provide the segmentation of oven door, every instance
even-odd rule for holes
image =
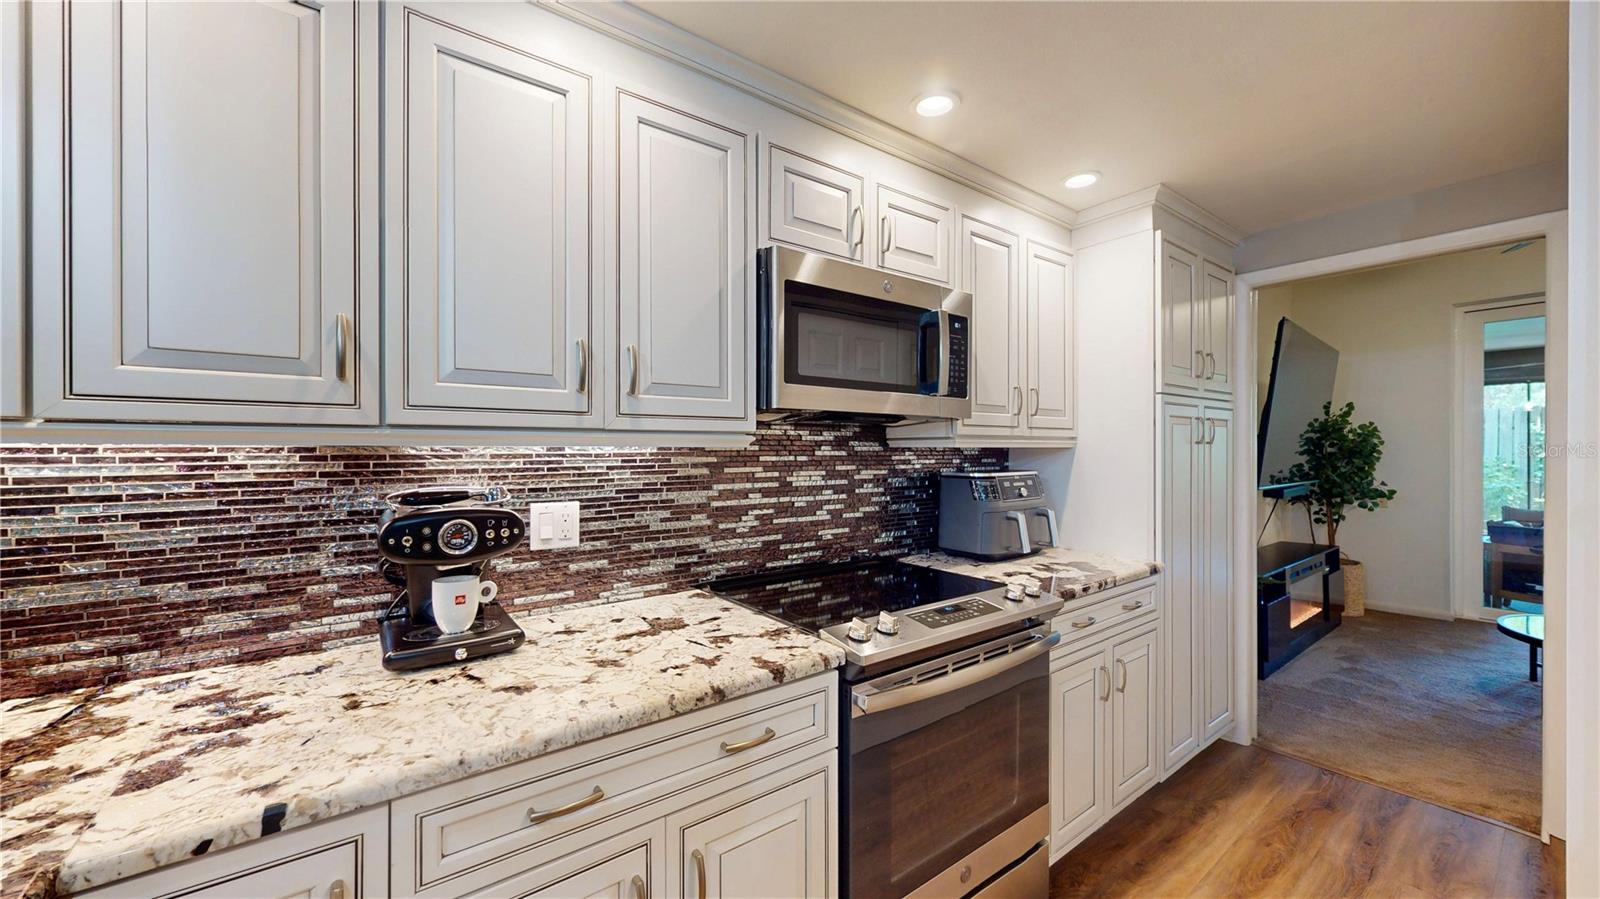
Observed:
[[[845,730],[844,878],[849,899],[897,899],[912,895],[962,896],[1007,872],[1048,836],[1049,651],[1060,639],[1045,626],[996,640],[852,686]]]
[[[761,411],[821,411],[938,418],[965,418],[971,408],[967,395],[967,354],[971,295],[900,276],[891,276],[860,266],[786,248],[770,247],[758,253],[760,361],[757,385]]]

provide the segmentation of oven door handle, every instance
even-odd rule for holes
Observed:
[[[1028,645],[997,658],[964,668],[930,681],[880,690],[869,685],[854,688],[851,694],[852,718],[885,711],[955,692],[1027,663],[1047,653],[1061,642],[1060,633],[1052,632],[1046,635],[1036,635]]]

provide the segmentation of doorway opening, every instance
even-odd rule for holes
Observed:
[[[1323,633],[1279,662],[1270,655],[1258,670],[1255,737],[1264,747],[1424,800],[1536,834],[1542,830],[1543,683],[1529,678],[1530,640],[1542,644],[1544,482],[1546,241],[1532,240],[1471,249],[1373,268],[1263,286],[1255,291],[1258,396],[1265,399],[1282,319],[1337,351],[1336,371],[1297,447],[1307,465],[1290,472],[1300,479],[1318,471],[1318,447],[1337,442],[1320,403],[1330,400],[1332,416],[1354,403],[1345,434],[1371,425],[1382,441],[1350,439],[1350,453],[1379,455],[1367,503],[1350,498],[1332,534],[1317,502],[1285,497],[1275,516],[1267,498],[1257,506],[1259,610],[1302,588],[1331,596]],[[1330,491],[1354,496],[1348,468],[1325,465]],[[1262,614],[1256,646],[1272,649],[1269,615]],[[1322,564],[1282,562],[1286,546]],[[1473,578],[1463,582],[1471,538]],[[1293,395],[1279,380],[1272,391]],[[1281,409],[1258,411],[1270,421]]]

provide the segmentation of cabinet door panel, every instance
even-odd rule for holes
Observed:
[[[473,894],[484,899],[635,899],[658,894],[664,882],[664,824],[658,820],[576,851],[565,854],[550,862],[495,884]]]
[[[1112,674],[1115,680],[1111,703],[1111,765],[1110,788],[1113,807],[1121,806],[1157,777],[1159,765],[1157,755],[1156,632],[1151,630],[1115,644],[1110,650]]]
[[[862,208],[864,188],[864,177],[804,157],[774,145],[770,148],[769,191],[770,237],[774,240],[856,261],[861,261],[865,225]]]
[[[1054,846],[1059,849],[1100,825],[1108,813],[1109,799],[1105,778],[1107,741],[1106,702],[1102,698],[1109,685],[1105,654],[1098,651],[1051,673],[1052,720],[1051,785],[1051,814]]]
[[[1165,388],[1184,390],[1197,390],[1203,365],[1205,316],[1198,300],[1200,289],[1200,261],[1198,256],[1164,239],[1161,243],[1160,272],[1160,311],[1162,383]]]
[[[360,224],[357,214],[356,64],[357,16],[376,14],[355,4],[330,4],[319,9],[294,3],[123,3],[78,3],[71,6],[69,314],[70,395],[350,406],[356,403],[357,280]]]
[[[532,412],[583,412],[589,408],[588,391],[578,389],[590,342],[589,221],[589,78],[406,11],[404,72],[406,216],[405,361],[406,406]]]
[[[973,294],[972,334],[969,375],[972,412],[968,424],[1012,428],[1018,424],[1020,409],[1020,380],[1022,373],[1018,336],[1021,311],[1017,287],[1017,265],[1019,246],[1018,236],[970,218],[964,218],[962,240],[965,289]]]
[[[1202,602],[1204,685],[1204,737],[1209,740],[1233,722],[1233,640],[1231,582],[1232,547],[1231,508],[1231,436],[1232,412],[1226,408],[1208,407],[1206,411],[1208,430],[1205,447],[1205,517],[1203,558],[1205,575]]]
[[[1205,313],[1205,350],[1208,354],[1206,374],[1201,386],[1206,393],[1221,396],[1233,396],[1233,386],[1229,378],[1234,320],[1233,274],[1226,269],[1206,259],[1203,264],[1202,296]]]
[[[705,896],[709,899],[777,899],[832,896],[835,891],[829,881],[828,805],[831,790],[837,788],[826,771],[821,771],[729,807],[721,797],[669,818],[669,830],[676,830],[681,839],[677,861],[681,875],[678,882],[682,896]]]
[[[1203,569],[1199,533],[1203,500],[1203,415],[1199,404],[1169,399],[1162,407],[1162,517],[1161,549],[1166,606],[1164,612],[1164,664],[1162,668],[1166,698],[1163,720],[1163,763],[1166,771],[1173,770],[1190,756],[1198,744],[1201,687],[1195,674],[1199,661],[1200,588]]]
[[[749,233],[753,136],[683,114],[632,94],[622,93],[619,106],[620,326],[620,413],[624,415],[741,418],[746,417],[749,343],[748,309],[751,304],[753,252]]]
[[[879,267],[940,283],[950,283],[950,242],[954,213],[949,206],[922,199],[880,184],[877,189],[877,206],[879,226]]]
[[[1061,251],[1029,241],[1027,260],[1028,426],[1030,430],[1072,431],[1075,427],[1076,362],[1075,319],[1071,257]]]

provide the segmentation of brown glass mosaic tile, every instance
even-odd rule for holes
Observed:
[[[543,500],[581,500],[581,546],[573,549],[512,552],[493,563],[501,601],[514,609],[624,599],[686,587],[710,578],[776,565],[923,550],[933,545],[939,469],[992,470],[1006,465],[1006,451],[887,448],[881,427],[865,424],[764,425],[747,449],[348,447],[0,446],[0,697],[26,696],[152,674],[310,651],[355,642],[375,641],[375,618],[392,599],[388,584],[375,573],[372,537],[385,494],[405,486],[445,483],[497,484],[508,488],[516,506]]]

